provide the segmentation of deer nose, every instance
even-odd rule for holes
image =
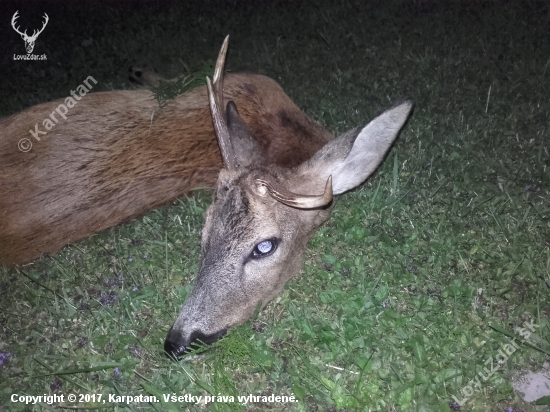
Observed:
[[[164,344],[164,348],[166,355],[175,360],[184,355],[187,350],[190,342],[184,338],[182,334],[170,329]]]
[[[167,355],[173,359],[176,360],[192,350],[203,344],[209,345],[219,340],[226,333],[227,328],[212,334],[206,334],[198,330],[194,331],[186,338],[182,332],[171,328],[164,343],[164,349]]]

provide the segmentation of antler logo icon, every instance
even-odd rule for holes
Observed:
[[[44,29],[48,23],[49,19],[48,15],[44,12],[44,18],[45,20],[41,29],[39,30],[34,30],[33,35],[29,37],[26,32],[21,32],[17,26],[16,28],[16,21],[18,17],[18,10],[13,15],[11,23],[14,30],[19,34],[20,34],[25,43],[25,47],[27,52],[27,54],[31,54],[35,46],[35,42],[39,35]]]

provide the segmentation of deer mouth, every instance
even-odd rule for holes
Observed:
[[[180,358],[196,349],[202,345],[209,345],[214,343],[226,334],[227,329],[224,329],[212,334],[205,334],[200,331],[194,331],[187,338],[180,332],[171,328],[164,343],[164,350],[167,356],[177,361]]]

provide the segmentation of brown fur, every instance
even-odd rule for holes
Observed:
[[[213,186],[223,165],[212,123],[206,88],[200,87],[168,103],[161,111],[149,91],[143,90],[92,93],[84,96],[67,114],[67,120],[62,120],[37,142],[29,133],[37,122],[42,131],[42,123],[63,100],[38,105],[0,121],[0,264],[12,265],[26,263],[44,254],[55,254],[61,247],[133,218],[186,193],[196,186]],[[308,159],[331,139],[330,134],[295,105],[276,82],[264,76],[247,74],[234,74],[225,76],[224,100],[235,102],[243,119],[251,129],[268,163],[286,167],[296,166]],[[23,154],[18,148],[18,140],[29,138],[33,144],[32,151]]]

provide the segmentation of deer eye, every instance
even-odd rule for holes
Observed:
[[[268,239],[262,241],[255,246],[252,253],[251,257],[255,259],[263,258],[272,254],[276,249],[278,243],[276,239]]]

